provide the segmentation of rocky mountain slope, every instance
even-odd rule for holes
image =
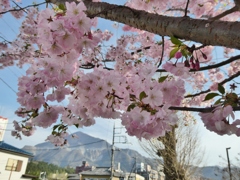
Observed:
[[[46,162],[58,165],[64,167],[68,166],[75,167],[82,164],[82,161],[87,161],[90,165],[106,167],[110,167],[111,161],[111,145],[104,140],[90,136],[81,132],[77,132],[67,137],[68,145],[63,147],[56,147],[50,143],[46,142],[39,144],[35,146],[25,146],[23,149],[34,154],[33,160]],[[136,151],[129,149],[119,149],[115,151],[115,167],[117,167],[117,163],[120,162],[122,170],[130,172],[133,166],[135,166],[135,157],[137,157],[137,163],[143,162],[145,164],[149,164],[152,168],[156,169],[157,165],[154,160],[143,156]],[[76,136],[78,138],[72,138],[72,135]]]

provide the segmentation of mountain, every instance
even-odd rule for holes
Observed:
[[[74,168],[77,166],[82,165],[82,161],[87,161],[90,166],[106,167],[110,167],[111,161],[111,145],[106,141],[99,138],[96,138],[79,131],[67,137],[68,145],[63,147],[56,147],[52,144],[48,142],[41,143],[34,146],[26,146],[22,149],[34,154],[33,160],[38,161],[42,161],[53,164],[63,167],[69,166]],[[126,172],[131,172],[135,165],[135,158],[137,159],[137,163],[143,162],[145,165],[150,165],[153,169],[157,170],[157,162],[153,159],[142,156],[138,151],[138,149],[134,150],[128,149],[118,149],[117,147],[114,156],[115,167],[117,167],[117,163],[121,163],[121,169]],[[206,180],[222,180],[221,168],[214,166],[210,166],[206,167],[199,167],[196,176],[201,177]]]
[[[58,166],[65,167],[67,166],[74,167],[81,165],[83,161],[88,161],[89,165],[105,167],[110,167],[111,161],[111,145],[104,140],[90,136],[81,132],[77,132],[67,137],[68,145],[63,147],[56,147],[52,144],[48,142],[41,143],[34,146],[25,146],[23,149],[34,154],[33,160],[46,162],[58,165]],[[146,164],[150,165],[153,169],[157,169],[157,165],[154,160],[143,156],[134,150],[128,149],[116,149],[114,155],[115,163],[115,167],[117,167],[117,163],[121,162],[121,170],[130,172],[135,164],[135,156],[137,159],[137,163],[143,162],[146,166]]]

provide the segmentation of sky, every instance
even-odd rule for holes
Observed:
[[[51,129],[47,129],[39,128],[33,136],[29,137],[23,136],[23,140],[18,140],[11,136],[11,130],[13,130],[13,126],[12,121],[15,120],[21,121],[22,119],[18,117],[14,114],[15,110],[19,107],[16,94],[17,90],[17,79],[22,76],[27,68],[20,69],[14,66],[3,69],[0,70],[0,116],[4,117],[9,119],[4,138],[5,142],[14,146],[21,148],[27,145],[35,145],[39,143],[45,142],[46,137],[51,134]],[[227,165],[226,156],[226,148],[231,147],[229,150],[229,155],[231,163],[237,163],[235,157],[239,157],[238,153],[240,153],[240,139],[234,135],[230,136],[226,135],[224,136],[220,136],[216,134],[205,129],[202,123],[196,115],[198,129],[199,127],[201,142],[198,147],[203,147],[205,150],[205,157],[203,162],[200,166]],[[69,133],[73,133],[80,130],[90,135],[106,140],[110,143],[112,142],[113,131],[113,127],[114,121],[112,120],[97,119],[97,121],[94,126],[81,129],[71,128],[70,129]],[[20,21],[14,19],[9,16],[0,19],[0,35],[8,40],[12,40],[17,35],[18,31],[18,26],[20,25]],[[128,136],[127,138],[130,143],[124,144],[116,144],[118,147],[134,149],[146,155],[140,147],[136,138],[130,137]],[[117,35],[111,40],[113,41],[120,37],[121,33],[120,29],[115,29],[111,27],[113,23],[112,21],[110,25],[112,32]],[[120,127],[121,124],[120,121],[116,121],[116,127]],[[102,28],[105,28],[107,23],[109,26],[109,22],[103,22],[106,24],[102,24]],[[122,135],[126,135],[123,129]]]

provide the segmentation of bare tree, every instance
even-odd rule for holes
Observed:
[[[167,133],[164,137],[160,137],[149,140],[145,140],[139,141],[142,148],[152,157],[157,160],[159,164],[163,166],[166,179],[190,180],[197,175],[198,165],[204,162],[204,151],[202,147],[201,149],[200,143],[199,132],[197,126],[193,123],[187,123],[183,121],[179,121],[178,126],[173,127],[171,131]]]
[[[216,170],[215,171],[218,176],[221,176],[222,180],[230,180],[228,179],[233,180],[239,180],[240,178],[240,153],[238,153],[238,156],[234,158],[235,160],[236,161],[231,161],[230,159],[230,171],[229,170],[228,161],[225,157],[219,156],[222,160],[223,160],[222,165],[223,168],[218,168],[220,167],[216,168]],[[231,171],[231,179],[230,178],[230,173]]]

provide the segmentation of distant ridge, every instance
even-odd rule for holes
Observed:
[[[89,164],[95,166],[110,166],[111,158],[111,145],[106,141],[99,138],[96,138],[79,131],[70,135],[67,137],[68,145],[63,147],[56,147],[52,144],[48,142],[41,143],[34,146],[24,146],[23,149],[29,151],[35,155],[33,159],[37,161],[42,161],[58,165],[62,167],[70,166],[75,167],[82,164],[82,161],[88,161]],[[132,167],[134,165],[135,159],[132,157],[137,157],[137,161],[140,162],[151,165],[152,168],[156,168],[157,164],[152,159],[144,157],[135,150],[127,149],[118,149],[120,150],[115,152],[115,166],[116,168],[119,161],[121,164],[121,169],[125,171],[131,171]]]
[[[38,161],[42,161],[54,164],[63,167],[69,166],[74,168],[77,166],[82,164],[82,161],[88,161],[89,165],[106,167],[110,167],[111,157],[111,145],[106,141],[99,138],[93,137],[80,131],[67,136],[68,145],[63,147],[56,147],[52,144],[48,142],[44,142],[33,146],[24,146],[23,150],[33,153],[36,156],[32,159]],[[121,169],[126,172],[131,172],[134,165],[135,161],[134,157],[137,157],[137,163],[143,162],[145,164],[149,164],[153,169],[157,170],[157,164],[155,160],[141,155],[140,153],[134,150],[128,149],[118,149],[120,150],[115,152],[115,167],[117,167],[117,163],[121,162]],[[216,166],[208,166],[199,168],[199,172],[205,180],[221,180],[221,170]],[[71,137],[76,135],[76,138]]]

